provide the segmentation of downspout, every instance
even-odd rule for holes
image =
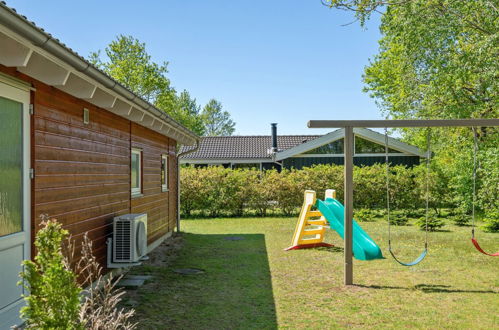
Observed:
[[[196,138],[196,145],[193,149],[183,152],[177,154],[177,207],[176,232],[180,234],[180,157],[194,152],[198,150],[200,145],[200,140]]]

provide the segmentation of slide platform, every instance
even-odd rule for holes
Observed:
[[[356,259],[361,260],[365,260],[384,259],[380,248],[374,241],[358,224],[354,219],[353,221],[353,254]],[[344,206],[337,200],[333,198],[327,198],[323,201],[318,199],[316,201],[316,207],[328,221],[330,224],[330,228],[334,230],[344,239]]]

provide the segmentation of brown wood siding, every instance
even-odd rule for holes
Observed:
[[[136,124],[132,122],[131,127],[131,147],[141,149],[142,155],[143,173],[142,171],[143,183],[142,192],[143,196],[132,198],[131,203],[131,213],[148,213],[148,243],[151,243],[167,233],[173,230],[175,223],[171,224],[172,212],[171,200],[175,198],[171,185],[174,180],[171,168],[172,159],[175,159],[175,141],[161,135],[156,132]],[[168,155],[168,165],[169,187],[168,191],[163,192],[161,185],[161,156],[164,154]]]
[[[148,213],[148,243],[151,243],[174,229],[176,216],[176,198],[175,155],[176,141],[107,111],[26,76],[12,69],[0,66],[0,71],[29,82],[37,89],[32,94],[35,112],[32,118],[32,165],[35,170],[35,178],[32,182],[32,235],[39,229],[40,215],[45,214],[57,219],[69,232],[79,243],[86,231],[94,243],[94,252],[98,260],[106,262],[106,240],[112,233],[112,221],[115,216],[130,213]],[[130,159],[132,146],[143,149],[143,196],[131,199]],[[169,192],[161,192],[161,154],[169,154]],[[83,124],[83,108],[90,109],[90,121],[88,125]]]
[[[37,228],[40,214],[46,214],[57,219],[69,231],[79,245],[85,231],[93,241],[95,255],[101,261],[106,261],[106,240],[112,233],[112,220],[114,216],[130,213],[130,122],[105,110],[99,109],[53,88],[38,85],[34,97],[35,113],[33,117],[34,153],[33,157],[35,173],[34,188],[34,221]],[[90,109],[91,120],[88,125],[82,124],[83,107]]]

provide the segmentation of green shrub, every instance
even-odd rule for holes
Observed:
[[[299,181],[300,177],[296,170],[282,170],[280,173],[274,170],[266,172],[267,179],[266,183],[268,184],[267,189],[272,190],[269,194],[273,201],[277,202],[277,206],[284,214],[288,216],[296,213],[297,208],[299,208],[303,202],[303,193],[304,189],[300,183],[304,183]]]
[[[409,219],[406,214],[401,213],[399,214],[391,214],[390,217],[390,223],[391,225],[400,226],[404,226],[408,224],[409,220]]]
[[[371,209],[375,208],[386,207],[386,169],[384,165],[380,164],[375,164],[371,166],[354,167],[354,186],[356,207],[359,207]]]
[[[459,226],[466,226],[470,224],[471,218],[470,216],[465,214],[466,213],[458,213],[451,217],[452,222],[456,225]]]
[[[374,217],[378,218],[382,218],[386,216],[386,209],[371,209],[371,213],[372,213]]]
[[[31,294],[24,296],[27,305],[21,309],[21,314],[25,321],[28,328],[47,329],[83,329],[78,323],[80,308],[79,296],[81,289],[76,283],[76,275],[71,271],[68,259],[62,254],[62,246],[69,234],[67,230],[62,229],[61,223],[45,218],[42,222],[42,227],[36,235],[35,244],[37,251],[34,261],[28,260],[23,261],[24,269],[21,273],[21,283]]]
[[[444,221],[438,217],[434,215],[430,215],[428,219],[428,225],[427,223],[428,231],[432,232],[437,230],[444,226]],[[425,217],[421,217],[416,221],[416,225],[422,230],[426,230],[426,219]]]
[[[486,212],[485,216],[483,220],[485,223],[483,227],[484,230],[488,232],[499,232],[499,210],[493,210]]]
[[[414,209],[410,209],[406,211],[407,216],[411,218],[415,218],[424,217],[425,215],[425,209],[415,208]]]
[[[359,209],[359,210],[354,212],[354,217],[356,221],[363,222],[372,222],[376,220],[372,211],[368,209]]]
[[[256,211],[257,215],[262,216],[266,216],[269,209],[272,208],[272,189],[267,188],[269,184],[268,179],[268,171],[263,172],[259,171],[253,171],[248,175],[249,182],[247,182],[245,199],[246,201],[246,205],[248,208]]]
[[[293,169],[285,169],[280,173],[275,170],[261,171],[254,169],[226,169],[220,166],[197,168],[190,166],[182,167],[180,173],[181,211],[183,215],[201,215],[214,217],[222,215],[230,215],[255,214],[263,216],[270,210],[288,215],[296,213],[303,202],[303,192],[307,189],[316,190],[318,199],[323,199],[325,189],[335,189],[339,200],[343,200],[343,166],[333,165],[317,165],[299,170]],[[423,165],[410,168],[402,166],[391,166],[390,171],[390,204],[393,209],[408,213],[406,216],[417,218],[424,215],[426,176],[425,167]],[[354,167],[355,208],[378,209],[372,216],[384,216],[386,204],[386,174],[384,165],[376,164],[372,166]],[[434,210],[448,206],[450,197],[447,197],[445,189],[450,189],[443,177],[442,182],[438,171],[434,171],[430,180],[430,207]],[[393,220],[397,223],[406,224],[408,220]]]

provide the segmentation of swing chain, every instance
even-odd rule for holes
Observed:
[[[431,131],[429,127],[427,130],[427,147],[426,168],[426,192],[425,197],[426,201],[425,210],[425,249],[427,248],[428,238],[428,232],[429,210],[429,199],[430,193],[429,189],[430,173],[431,151]]]
[[[472,184],[472,238],[476,237],[475,236],[475,220],[476,214],[475,216],[476,195],[476,186],[477,168],[478,160],[477,162],[478,144],[478,133],[476,129],[476,127],[472,127],[473,137],[474,135],[473,162]]]
[[[427,130],[427,145],[426,168],[426,176],[425,209],[425,251],[428,247],[428,233],[429,211],[429,197],[430,193],[429,189],[430,173],[431,151],[431,131],[429,127]],[[389,158],[388,145],[389,147],[388,128],[386,127],[384,128],[385,138],[385,157],[386,179],[386,196],[387,210],[388,232],[388,247],[391,252],[391,228],[390,217],[391,213],[390,202],[390,195],[389,190],[390,184],[389,175],[390,177],[389,166]]]
[[[390,198],[389,187],[390,183],[389,178],[389,165],[388,144],[388,131],[387,127],[384,128],[385,138],[385,154],[386,182],[386,196],[387,210],[388,232],[388,242],[389,250],[391,250],[391,234],[390,213]]]

